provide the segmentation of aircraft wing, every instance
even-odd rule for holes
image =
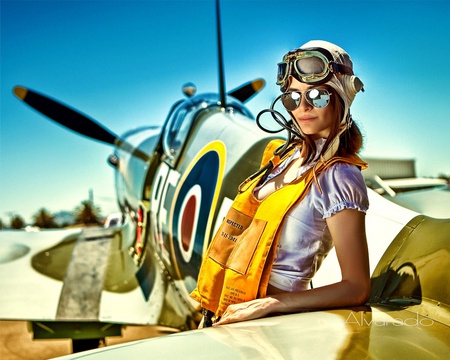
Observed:
[[[39,321],[95,321],[115,323],[156,324],[160,313],[164,310],[162,306],[165,290],[162,285],[161,274],[156,271],[154,259],[143,266],[137,275],[147,279],[140,284],[136,279],[136,265],[130,259],[127,252],[121,248],[125,245],[122,240],[125,227],[105,228],[100,227],[62,230],[48,230],[32,232],[0,230],[0,319]]]
[[[196,359],[266,359],[271,360],[306,359],[415,359],[436,358],[445,358],[450,352],[450,341],[448,326],[404,310],[396,311],[386,311],[377,307],[360,309],[345,309],[277,316],[273,317],[193,331],[179,333],[161,337],[89,351],[85,353],[65,356],[59,359],[70,359],[109,360],[131,358],[138,358],[144,354],[149,354],[156,359],[182,359],[194,354]]]
[[[32,260],[34,256],[58,244],[69,243],[81,233],[81,229],[72,229],[68,230],[54,230],[30,232],[23,231],[5,230],[0,231],[0,319],[55,319],[59,299],[63,284],[62,282],[43,275],[34,269],[32,265]],[[51,257],[47,256],[47,261],[52,261]],[[38,285],[40,291],[34,291]]]

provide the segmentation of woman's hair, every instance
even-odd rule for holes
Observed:
[[[350,113],[349,115],[350,119],[350,127],[343,132],[340,136],[340,141],[339,148],[336,155],[340,156],[353,155],[358,153],[361,149],[363,145],[363,137],[361,132],[356,123],[352,121]],[[340,123],[342,119],[344,111],[344,105],[342,100],[333,88],[327,86],[328,90],[333,94],[329,106],[332,106],[334,113],[333,125],[330,131],[330,133],[324,146],[323,145],[322,155],[327,149],[331,142],[338,135]],[[315,141],[309,136],[303,133],[304,139],[304,143],[307,147],[306,152],[306,161],[311,160],[316,152],[316,148]]]

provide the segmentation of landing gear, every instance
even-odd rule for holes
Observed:
[[[31,322],[33,335],[33,339],[72,339],[72,352],[75,353],[97,348],[105,344],[105,337],[122,336],[122,324],[115,324],[95,322],[82,322],[68,321],[66,322]]]
[[[72,352],[75,353],[89,350],[98,348],[100,345],[104,343],[104,339],[72,339]]]

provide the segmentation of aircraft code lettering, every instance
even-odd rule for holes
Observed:
[[[231,226],[241,230],[243,229],[243,226],[238,223],[235,222],[231,220],[227,219],[226,222],[227,220],[227,224],[229,224]]]
[[[234,242],[238,241],[237,240],[237,238],[233,236],[232,235],[222,231],[221,234],[221,236]]]

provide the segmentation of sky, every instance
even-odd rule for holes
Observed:
[[[28,222],[42,206],[54,213],[64,210],[72,210],[92,193],[94,201],[102,210],[103,215],[116,211],[113,169],[105,162],[114,149],[75,134],[48,120],[17,99],[12,93],[13,86],[20,85],[45,94],[77,109],[119,135],[136,127],[162,124],[172,103],[183,97],[181,90],[183,83],[193,82],[200,93],[218,91],[215,0],[153,0],[129,1],[85,0],[1,1],[0,154],[0,218],[7,225],[12,215],[20,215]],[[309,40],[320,39],[334,42],[346,50],[353,60],[355,72],[365,84],[365,92],[357,95],[350,111],[366,137],[362,157],[415,159],[417,176],[450,175],[450,93],[448,89],[450,82],[450,25],[450,0],[395,1],[374,0],[348,1],[221,0],[221,13],[226,89],[230,90],[250,80],[262,77],[267,81],[265,89],[246,104],[254,115],[267,107],[280,92],[275,83],[276,65],[287,51],[298,47]]]

